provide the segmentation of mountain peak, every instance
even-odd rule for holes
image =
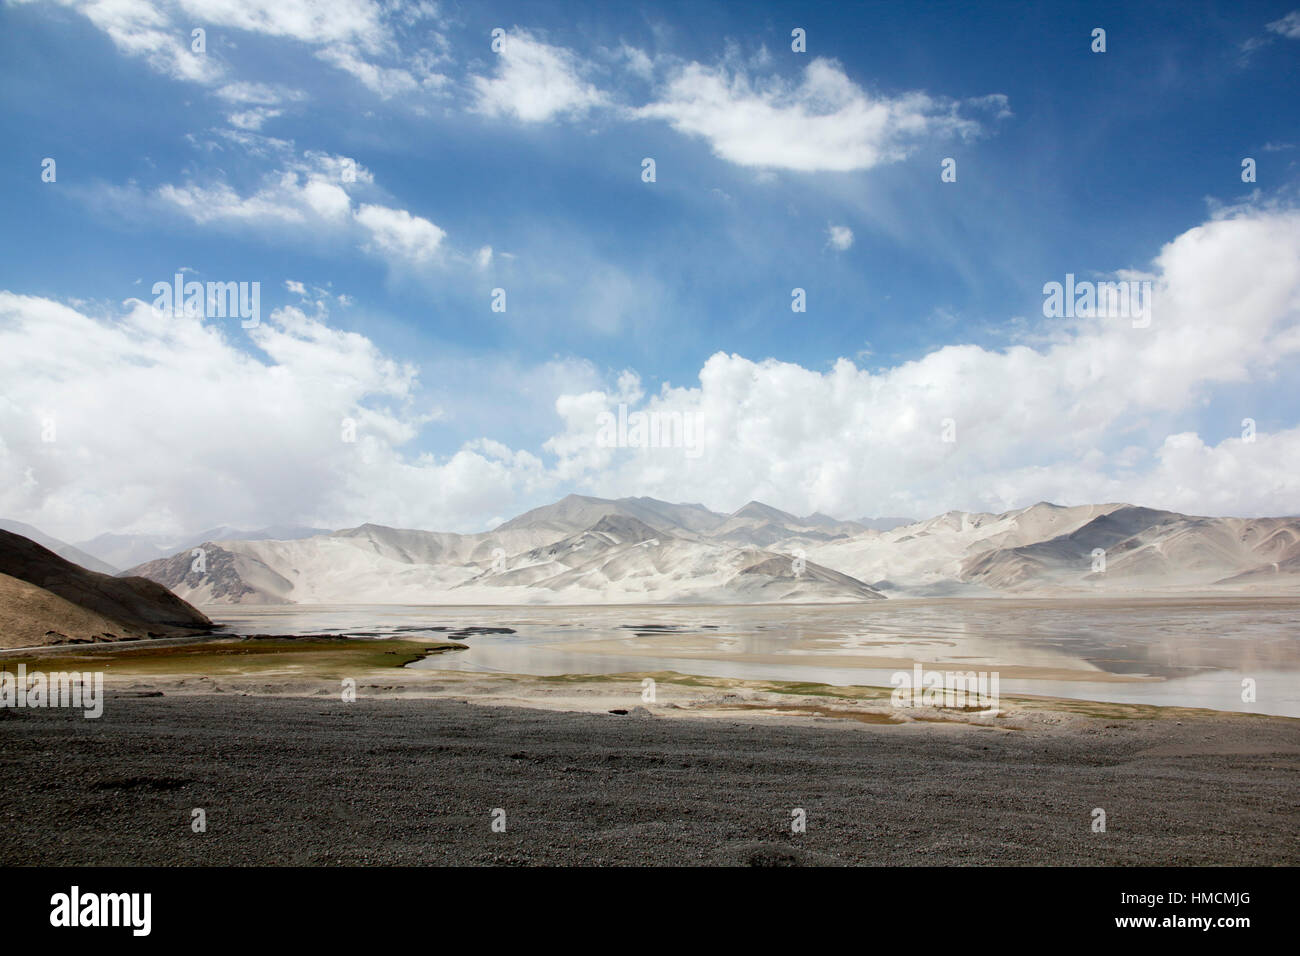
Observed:
[[[800,520],[795,516],[755,500],[751,500],[730,516],[734,518],[753,518],[766,521],[797,524]]]
[[[401,530],[371,522],[367,522],[353,528],[341,529],[331,534],[337,537],[354,537],[377,533],[392,532]]]
[[[812,527],[820,527],[829,528],[838,527],[844,525],[851,525],[853,522],[845,522],[821,512],[815,512],[800,519],[799,520],[801,524]]]

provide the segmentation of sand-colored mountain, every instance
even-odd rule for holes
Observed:
[[[491,532],[467,535],[395,529],[372,524],[294,541],[218,541],[205,543],[206,569],[195,571],[189,552],[134,569],[195,603],[305,603],[522,604],[841,602],[917,596],[1045,596],[1077,593],[1290,592],[1300,588],[1300,518],[1227,518],[1192,516],[1116,503],[1064,507],[1046,502],[1002,513],[951,512],[883,531],[817,514],[801,517],[752,501],[728,516],[694,504],[674,504],[646,498],[606,499],[574,495],[506,522]],[[1104,570],[1098,570],[1097,551],[1105,552]]]

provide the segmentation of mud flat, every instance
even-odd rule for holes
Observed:
[[[0,710],[0,864],[797,864],[1294,865],[1300,861],[1300,720],[1178,709],[1026,698],[1005,699],[998,716],[891,708],[887,690],[642,674],[548,678],[413,670],[396,666],[428,652],[413,641],[370,641],[354,655],[347,641],[327,651],[264,640],[213,654],[213,644],[157,652],[130,665],[132,652],[114,656],[103,717],[91,721],[70,710]],[[357,685],[356,702],[341,700],[340,682],[350,672]],[[207,833],[191,832],[193,809],[206,812]],[[807,832],[790,832],[795,809],[806,811]],[[1092,831],[1094,808],[1106,810],[1106,833]],[[490,828],[495,807],[506,811],[506,832]],[[654,702],[640,699],[647,675],[657,682]],[[76,666],[76,660],[42,659],[45,670]]]

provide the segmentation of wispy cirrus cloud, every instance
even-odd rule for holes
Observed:
[[[262,83],[241,81],[226,84],[216,91],[218,98],[236,105],[271,106],[290,100],[301,100],[306,98],[306,94],[301,91]]]
[[[1250,36],[1239,44],[1238,49],[1240,53],[1237,61],[1240,66],[1248,65],[1256,52],[1270,45],[1278,37],[1290,39],[1300,39],[1300,10],[1296,10],[1275,21],[1265,24],[1265,35]]]
[[[441,87],[448,80],[433,67],[437,59],[425,45],[408,54],[398,38],[402,30],[420,22],[425,42],[440,47],[446,43],[441,33],[423,22],[438,19],[436,4],[389,5],[370,0],[54,0],[77,11],[108,36],[124,55],[143,58],[152,69],[174,79],[211,86],[224,81],[231,72],[215,36],[204,36],[202,48],[195,50],[193,29],[238,31],[294,42],[315,49],[318,59],[348,73],[381,97]],[[261,124],[251,117],[270,118],[266,103],[246,112],[241,126],[252,129]]]
[[[1266,30],[1281,36],[1292,39],[1300,39],[1300,9],[1289,13],[1285,16],[1276,21],[1271,22],[1266,25]]]
[[[286,104],[301,102],[308,98],[304,91],[259,83],[242,81],[225,84],[214,92],[218,99],[230,104],[232,110],[226,116],[226,120],[235,128],[248,131],[259,131],[266,121],[282,115],[283,110],[278,107]]]
[[[118,50],[129,56],[143,58],[152,69],[173,79],[209,85],[220,81],[226,73],[226,67],[217,57],[193,49],[190,27],[198,24],[184,25],[177,23],[172,14],[183,12],[180,4],[165,5],[144,0],[55,0],[59,5],[75,9],[108,36]]]
[[[436,60],[426,52],[420,52],[401,61],[401,65],[387,66],[366,59],[353,44],[334,44],[317,51],[317,58],[349,74],[382,99],[424,91],[436,93],[445,89],[450,82],[450,78],[435,67]]]
[[[296,232],[305,241],[332,240],[350,244],[397,269],[451,261],[444,244],[446,232],[430,220],[407,210],[362,198],[375,193],[373,173],[353,158],[318,151],[294,152],[291,144],[247,133],[255,153],[275,155],[276,161],[253,188],[240,189],[221,177],[162,184],[147,190],[136,186],[106,187],[94,199],[127,216],[174,214],[200,226],[270,238]]]

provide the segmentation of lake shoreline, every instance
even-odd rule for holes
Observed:
[[[865,606],[821,605],[516,607],[512,608],[388,606],[226,608],[228,629],[239,632],[354,633],[376,636],[447,636],[490,624],[499,634],[466,634],[467,651],[432,667],[487,673],[549,675],[673,671],[718,677],[888,687],[895,674],[919,664],[933,671],[999,673],[1003,694],[1195,707],[1300,716],[1300,598],[1175,600],[1160,599],[1100,598],[1085,601],[960,599],[875,602]]]

